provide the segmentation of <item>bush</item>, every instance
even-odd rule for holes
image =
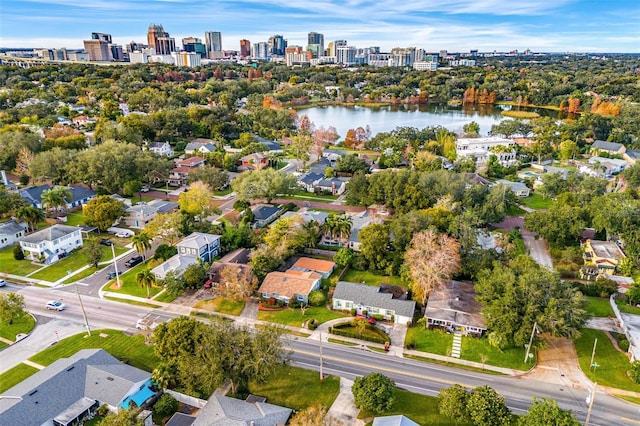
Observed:
[[[310,330],[314,330],[318,327],[319,323],[315,318],[313,319],[311,319],[307,324],[308,329]]]
[[[352,323],[342,323],[344,324],[339,324],[330,328],[330,333],[342,336],[347,337],[383,344],[391,339],[383,332],[374,326],[367,324],[366,329],[369,330],[374,331],[377,335],[365,334],[361,334],[356,331],[352,328]]]
[[[580,290],[584,295],[589,296],[607,298],[612,294],[617,291],[617,285],[614,281],[604,278],[600,277],[593,282],[589,282],[588,284],[574,283],[574,286]]]
[[[357,312],[356,308],[351,308],[350,312],[351,316],[356,316]]]
[[[159,259],[166,260],[178,253],[177,252],[177,248],[164,244],[159,245],[156,250],[153,258],[155,259]]]
[[[416,349],[417,345],[415,338],[411,337],[407,342],[406,341],[405,348],[411,350]]]
[[[352,387],[352,391],[356,407],[361,407],[378,413],[389,410],[393,407],[395,384],[391,379],[379,373],[372,373],[366,376],[356,378]]]
[[[101,417],[104,417],[108,415],[110,411],[108,405],[106,404],[104,404],[100,406],[97,411],[97,415]]]
[[[384,320],[384,315],[380,314],[373,314],[372,316],[376,321],[380,321]]]
[[[172,396],[166,393],[165,392],[158,400],[153,407],[153,411],[155,412],[158,417],[164,418],[168,417],[172,415],[177,411],[178,407],[178,401]]]
[[[20,245],[18,243],[13,249],[13,256],[15,260],[24,260],[25,256],[23,251]]]
[[[319,290],[314,290],[309,294],[308,301],[310,306],[323,306],[326,302],[327,298],[324,292],[323,292]]]

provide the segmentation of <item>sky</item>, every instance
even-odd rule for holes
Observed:
[[[535,52],[613,52],[640,53],[640,0],[293,0],[38,0],[0,0],[0,47],[83,48],[82,40],[90,38],[91,32],[112,33],[114,42],[123,45],[133,40],[146,43],[146,32],[150,23],[162,24],[179,46],[183,37],[193,36],[204,38],[204,31],[221,31],[224,50],[239,50],[239,39],[249,39],[252,43],[266,41],[272,34],[282,34],[290,44],[306,46],[308,31],[324,33],[325,47],[331,40],[346,39],[349,45],[359,47],[380,46],[383,52],[395,47],[417,47],[429,51],[467,52],[472,49],[488,52],[530,49]]]

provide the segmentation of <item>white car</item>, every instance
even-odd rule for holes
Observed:
[[[56,300],[52,300],[52,301],[47,302],[46,306],[47,310],[51,310],[62,311],[67,307],[60,301]]]
[[[0,287],[2,287],[6,286],[6,281],[4,279],[0,279]]]
[[[128,238],[132,235],[131,234],[130,232],[123,231],[115,234],[116,237],[121,238]]]

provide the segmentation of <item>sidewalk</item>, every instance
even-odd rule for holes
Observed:
[[[360,410],[355,407],[353,394],[351,389],[354,381],[340,377],[340,392],[327,412],[327,417],[328,417],[338,420],[341,424],[359,426],[365,425],[364,421],[357,418]]]

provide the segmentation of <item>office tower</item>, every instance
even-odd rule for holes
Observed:
[[[312,53],[311,54],[312,58],[317,58],[324,55],[321,45],[317,44],[311,44],[306,47],[307,52],[308,51]]]
[[[149,47],[155,49],[156,55],[169,55],[176,50],[175,45],[175,38],[170,37],[169,33],[165,32],[162,25],[154,24],[150,24],[147,37]]]
[[[257,42],[259,43],[255,43],[252,47],[252,57],[258,59],[267,59],[269,55],[268,43],[266,42]]]
[[[194,52],[172,52],[171,55],[173,57],[175,65],[180,66],[192,67],[196,67],[201,65],[201,58],[199,54]]]
[[[216,59],[224,57],[224,54],[222,48],[221,33],[219,32],[209,31],[205,33],[205,44],[207,55],[210,59]]]
[[[240,41],[240,56],[243,57],[250,57],[251,53],[251,44],[249,40],[243,39],[241,40]]]
[[[121,45],[114,44],[110,44],[110,49],[113,62],[114,61],[124,61],[125,59],[123,49]]]
[[[202,58],[207,58],[206,46],[202,43],[201,39],[193,37],[188,37],[182,39],[183,50],[189,52],[194,52],[198,54]]]
[[[131,43],[125,45],[125,49],[127,52],[142,51],[142,49],[147,48],[148,48],[148,46],[142,43],[138,43],[134,41],[129,42]]]
[[[356,48],[352,46],[346,47],[340,47],[336,49],[336,54],[337,62],[346,65],[351,65],[355,63]]]
[[[269,37],[268,44],[269,50],[272,55],[282,56],[285,54],[285,50],[287,46],[287,42],[282,35],[276,35]]]
[[[111,42],[111,34],[97,33],[93,32],[91,36],[91,40],[84,40],[84,50],[88,53],[90,61],[112,61],[112,55],[110,46]]]
[[[319,45],[319,47],[318,51],[321,52],[320,55],[324,55],[324,35],[319,33],[314,32],[310,32],[309,34],[308,32],[308,45]]]
[[[347,41],[345,40],[336,40],[334,41],[329,43],[329,56],[336,56],[336,52],[337,48],[342,47],[347,47]]]

